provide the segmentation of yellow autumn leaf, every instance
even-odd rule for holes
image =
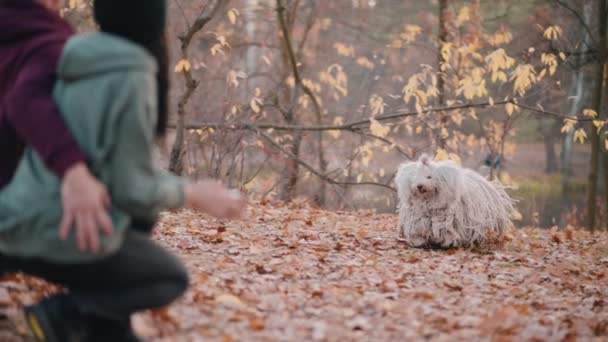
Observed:
[[[333,94],[335,99],[339,101],[340,95],[344,96],[348,96],[348,77],[344,71],[343,67],[338,64],[333,64],[325,71],[321,71],[319,75],[320,81],[331,86],[335,92]]]
[[[261,109],[262,100],[256,97],[253,97],[250,102],[250,106],[254,112],[255,113],[257,114],[258,113],[262,110]]]
[[[233,26],[235,24],[240,13],[239,12],[236,8],[231,8],[227,13],[230,22]]]
[[[217,37],[216,38],[220,45],[223,46],[230,47],[229,43],[227,41],[226,36],[222,35],[217,35]]]
[[[243,307],[244,303],[237,297],[233,295],[229,294],[224,294],[215,298],[215,302],[229,306],[236,307]]]
[[[298,104],[304,109],[306,109],[308,108],[310,103],[310,97],[309,99],[308,95],[301,95],[298,100]]]
[[[502,172],[500,175],[500,179],[501,183],[507,185],[511,185],[513,184],[513,180],[511,176],[506,172]]]
[[[360,153],[362,162],[365,167],[369,167],[373,154],[372,146],[368,143],[365,144],[358,149]]]
[[[399,49],[403,47],[403,41],[402,41],[399,39],[394,39],[388,46],[388,47],[393,48]]]
[[[554,54],[548,53],[543,53],[541,56],[541,62],[548,67],[550,75],[554,75],[557,69],[558,63],[558,58]]]
[[[455,164],[461,165],[462,162],[460,157],[457,154],[453,153],[449,153],[448,155],[449,159],[455,162],[457,163]]]
[[[235,88],[239,86],[240,82],[239,79],[243,79],[246,78],[246,74],[242,71],[230,70],[227,75],[226,80],[226,82],[230,85],[234,86]]]
[[[331,130],[328,132],[334,139],[338,139],[340,136],[341,135],[341,131],[339,130]],[[340,116],[337,117],[336,116],[333,122],[334,125],[339,126],[344,124],[344,118]]]
[[[583,128],[579,128],[579,129],[575,131],[574,135],[574,139],[575,143],[577,141],[581,143],[582,144],[586,141],[587,137],[587,135],[584,129]]]
[[[510,116],[511,116],[515,110],[515,107],[513,103],[507,103],[505,106],[506,111],[509,117]]]
[[[443,43],[441,47],[441,55],[444,61],[448,61],[450,58],[452,54],[452,44],[450,43]]]
[[[573,129],[577,122],[577,120],[573,119],[565,119],[564,122],[564,124],[561,129],[561,133],[568,133]]]
[[[468,21],[471,17],[471,11],[470,7],[466,6],[461,8],[458,14],[457,20],[461,23]]]
[[[320,25],[322,30],[327,30],[331,27],[332,23],[332,19],[330,18],[324,18],[320,20],[321,25]]]
[[[212,56],[214,56],[219,53],[220,54],[225,55],[224,51],[223,50],[222,45],[218,43],[212,46],[211,51]]]
[[[595,110],[591,109],[584,109],[582,112],[582,113],[585,117],[592,118],[597,118],[598,116],[597,112]]]
[[[489,68],[491,75],[492,82],[495,82],[499,80],[505,82],[507,81],[507,77],[505,71],[511,68],[515,65],[515,59],[507,55],[506,51],[502,48],[499,48],[491,53],[485,57],[485,61]]]
[[[383,98],[376,94],[374,94],[370,97],[369,104],[371,111],[372,116],[375,117],[383,114],[384,113],[384,109],[386,105]]]
[[[523,97],[527,91],[536,83],[537,79],[536,72],[533,65],[529,64],[525,64],[523,65],[519,65],[513,73],[511,80],[514,80],[514,92]]]
[[[335,48],[338,54],[338,55],[346,57],[354,57],[355,55],[355,50],[353,46],[352,45],[348,45],[338,42],[334,44],[334,48]]]
[[[513,38],[512,33],[506,30],[502,29],[489,37],[488,36],[489,41],[492,46],[498,46],[510,43]]]
[[[374,135],[385,138],[389,133],[391,128],[383,126],[380,122],[372,118],[370,120],[371,124],[370,125],[370,130]]]
[[[518,221],[524,220],[523,219],[523,214],[517,210],[515,210],[512,214],[512,216],[513,220]]]
[[[556,40],[561,36],[562,30],[559,26],[555,25],[551,26],[549,26],[544,32],[543,34],[544,38],[548,39],[549,40]]]
[[[607,121],[599,120],[593,120],[592,122],[595,127],[596,127],[597,131],[598,135],[599,134],[604,126],[605,126],[606,122]]]
[[[291,88],[295,87],[295,78],[293,76],[289,76],[286,80],[286,84]]]
[[[185,72],[190,71],[192,66],[191,67],[191,63],[186,59],[181,59],[176,65],[174,69],[176,73]]]
[[[358,57],[356,63],[361,66],[371,70],[374,69],[375,65],[369,59],[365,57]]]
[[[448,160],[450,159],[449,155],[445,149],[438,149],[434,158],[435,160],[440,161],[444,160]]]
[[[392,47],[402,47],[404,43],[408,44],[414,42],[419,34],[422,32],[422,28],[420,27],[421,26],[409,24],[405,26],[405,29],[403,33],[399,34],[399,39],[394,40],[392,44],[391,43]]]

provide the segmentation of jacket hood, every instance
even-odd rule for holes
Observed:
[[[105,33],[99,32],[94,33],[82,34],[71,38],[66,45],[58,68],[59,78],[66,80],[72,80],[91,77],[101,74],[112,72],[122,72],[132,70],[138,70],[155,73],[157,70],[157,64],[153,57],[143,48],[123,38]]]
[[[73,32],[69,24],[59,17],[59,15],[47,9],[39,3],[33,0],[0,0],[0,46],[4,45],[20,43],[35,39],[56,40],[62,39]]]

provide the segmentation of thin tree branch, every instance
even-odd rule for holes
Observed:
[[[596,45],[595,39],[593,38],[593,34],[590,28],[587,24],[583,16],[577,11],[568,5],[568,4],[561,0],[554,0],[557,4],[561,6],[573,14],[578,20],[583,27],[587,32],[591,40],[593,45]]]
[[[180,0],[176,0],[177,7],[178,7],[181,12],[182,15],[186,24],[186,27],[190,27],[191,26],[190,21],[187,16],[183,7]]]
[[[270,129],[284,131],[329,131],[336,130],[357,131],[371,124],[371,119],[363,119],[348,123],[335,125],[320,125],[308,126],[286,125],[263,123],[236,123],[232,124],[226,123],[195,123],[187,125],[188,129],[212,128],[238,130],[261,129]],[[547,116],[559,119],[575,120],[579,122],[590,122],[595,119],[583,117],[575,117],[546,110],[515,102],[512,100],[505,100],[492,103],[488,102],[474,103],[443,107],[429,108],[422,111],[425,113],[429,113],[458,110],[472,108],[479,108],[503,105],[510,103],[518,107],[531,111],[534,115]],[[379,121],[388,121],[421,114],[417,111],[397,111],[379,116],[373,119]]]
[[[262,131],[251,128],[250,130],[262,137],[278,150],[287,156],[291,159],[295,161],[317,177],[326,182],[332,184],[342,187],[351,186],[376,186],[385,188],[396,192],[396,189],[386,184],[374,182],[341,182],[331,178],[318,171],[308,163],[298,158],[290,152],[285,149],[281,145],[274,141],[274,139]]]
[[[177,123],[177,132],[175,141],[171,152],[169,169],[176,174],[181,174],[183,157],[185,153],[184,144],[184,139],[185,117],[186,107],[194,91],[198,88],[199,82],[193,77],[191,68],[185,68],[182,72],[184,79],[186,88],[182,94],[178,102]],[[192,25],[188,27],[187,31],[184,36],[179,37],[182,44],[181,49],[182,55],[182,59],[188,60],[189,50],[190,44],[194,35],[200,31],[213,17],[219,9],[222,1],[218,0],[212,0],[201,14]]]
[[[195,34],[199,32],[215,15],[221,6],[220,5],[222,1],[220,0],[214,0],[209,3],[205,9],[201,14],[189,28],[187,32],[182,36],[179,37],[182,43],[182,50],[186,50]]]
[[[395,143],[383,137],[370,133],[366,132],[366,133],[361,132],[360,134],[380,141],[392,147],[398,152],[402,155],[411,160],[411,159],[415,158],[412,155],[406,152],[402,149]]]

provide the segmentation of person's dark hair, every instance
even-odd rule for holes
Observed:
[[[166,133],[169,116],[169,91],[170,87],[169,78],[169,59],[166,35],[164,35],[158,40],[157,44],[152,44],[152,46],[146,47],[155,58],[158,65],[157,81],[158,89],[158,120],[156,128],[156,133],[157,137],[161,137]]]
[[[158,85],[158,122],[156,130],[157,136],[163,136],[167,128],[169,107],[169,69],[168,50],[165,33],[166,25],[166,0],[94,0],[94,16],[101,30],[127,39],[145,48],[155,59],[158,65],[157,81]]]

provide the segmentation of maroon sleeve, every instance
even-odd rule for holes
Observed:
[[[52,44],[39,49],[30,56],[17,76],[15,84],[8,97],[8,102],[6,107],[11,124],[19,136],[27,145],[31,145],[39,154],[48,168],[54,172],[58,177],[62,178],[66,170],[78,162],[86,161],[86,157],[66,126],[54,100],[52,94],[56,79],[56,69],[61,54],[62,44]]]

